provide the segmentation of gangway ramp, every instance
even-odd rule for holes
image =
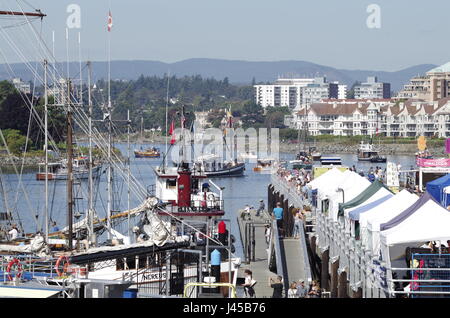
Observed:
[[[273,290],[268,284],[269,277],[273,277],[277,274],[269,270],[269,247],[266,242],[265,233],[265,225],[270,224],[271,220],[269,215],[267,213],[263,213],[260,217],[253,216],[251,220],[244,220],[240,217],[237,218],[240,231],[243,248],[244,258],[239,270],[239,277],[244,277],[244,270],[249,269],[253,272],[253,278],[258,282],[254,287],[255,293],[257,298],[268,298],[272,296]],[[242,211],[239,211],[239,215],[243,212]]]
[[[287,273],[285,273],[285,278],[290,286],[293,281],[298,282],[299,280],[303,280],[308,284],[304,263],[305,263],[302,259],[302,252],[299,239],[288,238],[281,241],[284,247],[285,265]]]
[[[303,280],[307,286],[311,284],[312,280],[312,274],[307,249],[306,238],[303,225],[303,222],[300,227],[300,232],[299,239],[291,238],[284,238],[280,240],[280,244],[282,252],[281,254],[284,270],[284,274],[285,286],[289,286],[293,281],[298,282],[299,280]]]

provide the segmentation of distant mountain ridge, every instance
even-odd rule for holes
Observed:
[[[398,91],[414,76],[425,73],[437,66],[432,64],[423,64],[414,66],[394,72],[363,70],[351,70],[339,69],[303,61],[275,61],[263,62],[199,58],[194,58],[172,63],[167,63],[156,61],[132,60],[119,60],[111,61],[111,79],[131,80],[136,79],[141,75],[148,76],[163,76],[168,73],[179,77],[187,75],[200,75],[205,78],[221,79],[228,77],[230,83],[241,84],[251,84],[253,77],[256,82],[272,82],[280,76],[288,74],[303,77],[327,76],[328,81],[338,81],[350,86],[356,81],[364,82],[368,76],[377,76],[380,82],[390,82],[392,91]],[[14,77],[19,77],[26,81],[34,79],[32,75],[23,63],[10,64],[15,74],[11,75],[6,65],[0,65],[0,79],[10,79]],[[107,62],[98,61],[92,62],[93,68],[94,80],[102,79],[107,77]],[[69,67],[72,76],[77,77],[79,66],[78,62],[70,62]],[[66,64],[61,62],[59,69],[61,73],[65,74]],[[31,65],[36,66],[33,61]]]

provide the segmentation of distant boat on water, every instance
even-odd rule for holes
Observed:
[[[134,151],[135,158],[159,158],[160,156],[160,152],[159,148],[154,147],[143,150],[134,150]]]
[[[48,180],[68,180],[68,175],[67,160],[65,159],[58,162],[50,163],[48,165]],[[89,179],[89,161],[88,157],[79,157],[73,159],[73,175],[74,179]],[[39,171],[36,175],[36,180],[41,181],[46,181],[45,172],[45,163],[39,163],[38,167]],[[96,178],[100,175],[101,171],[101,165],[97,165],[92,167],[92,173],[94,178]]]

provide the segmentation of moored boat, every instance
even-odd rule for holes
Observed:
[[[48,163],[48,180],[68,180],[68,175],[67,160],[64,159],[58,162]],[[86,157],[79,157],[73,159],[73,178],[78,180],[83,179],[89,179],[89,159]],[[46,180],[45,171],[45,163],[39,163],[38,165],[39,171],[36,175],[36,180],[41,181]],[[98,178],[101,173],[101,165],[94,165],[92,169],[93,178]]]
[[[357,152],[357,157],[358,161],[371,161],[371,158],[374,157],[378,156],[378,152],[374,150],[373,144],[369,143],[365,144],[362,140],[361,142]]]
[[[340,157],[334,157],[330,156],[328,157],[321,157],[321,159],[320,161],[322,165],[342,165],[342,161]]]
[[[370,162],[375,163],[385,163],[387,162],[387,158],[383,156],[375,155],[377,156],[373,156],[370,158]]]
[[[256,166],[253,169],[253,171],[257,172],[266,171],[271,171],[273,168],[276,162],[276,160],[272,158],[265,158],[263,159],[258,159],[257,162]]]
[[[160,151],[158,148],[154,147],[143,150],[134,150],[135,159],[136,158],[159,158],[160,156]]]

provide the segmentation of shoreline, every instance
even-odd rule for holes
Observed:
[[[307,143],[305,147],[307,149],[311,146],[315,146],[322,155],[335,154],[356,154],[359,147],[359,143],[350,144],[347,140],[346,142],[325,142]],[[41,164],[44,160],[44,156],[28,156],[24,158],[20,156],[13,156],[12,160],[6,156],[0,156],[0,167],[4,167],[7,169],[12,169],[13,163],[18,167],[21,167],[23,162],[24,169],[37,169],[40,162]],[[408,143],[406,144],[386,144],[374,145],[379,154],[384,156],[389,155],[409,155],[414,156],[417,151],[417,145],[414,143]],[[279,143],[279,151],[284,153],[297,154],[298,150],[303,148],[303,144],[292,143],[283,141]],[[145,138],[142,140],[137,140],[139,139],[134,137],[132,143],[158,144],[164,144],[167,137],[156,135],[151,138]],[[429,152],[436,157],[448,157],[444,147],[429,147]],[[128,141],[123,137],[117,139],[117,143],[125,143]],[[78,140],[83,141],[83,137]]]
[[[322,155],[333,154],[356,154],[360,144],[351,144],[353,145],[345,144],[321,142],[316,142],[315,146]],[[418,150],[416,144],[383,144],[381,145],[375,145],[375,150],[377,150],[380,155],[409,155],[414,156]],[[298,145],[299,144],[280,143],[280,152],[284,152],[294,154],[298,152],[299,147],[302,148],[302,144]],[[440,157],[446,157],[445,149],[440,147],[433,147],[428,149],[433,156]],[[315,145],[311,143],[310,145],[305,145],[307,150],[309,146],[313,146]]]

